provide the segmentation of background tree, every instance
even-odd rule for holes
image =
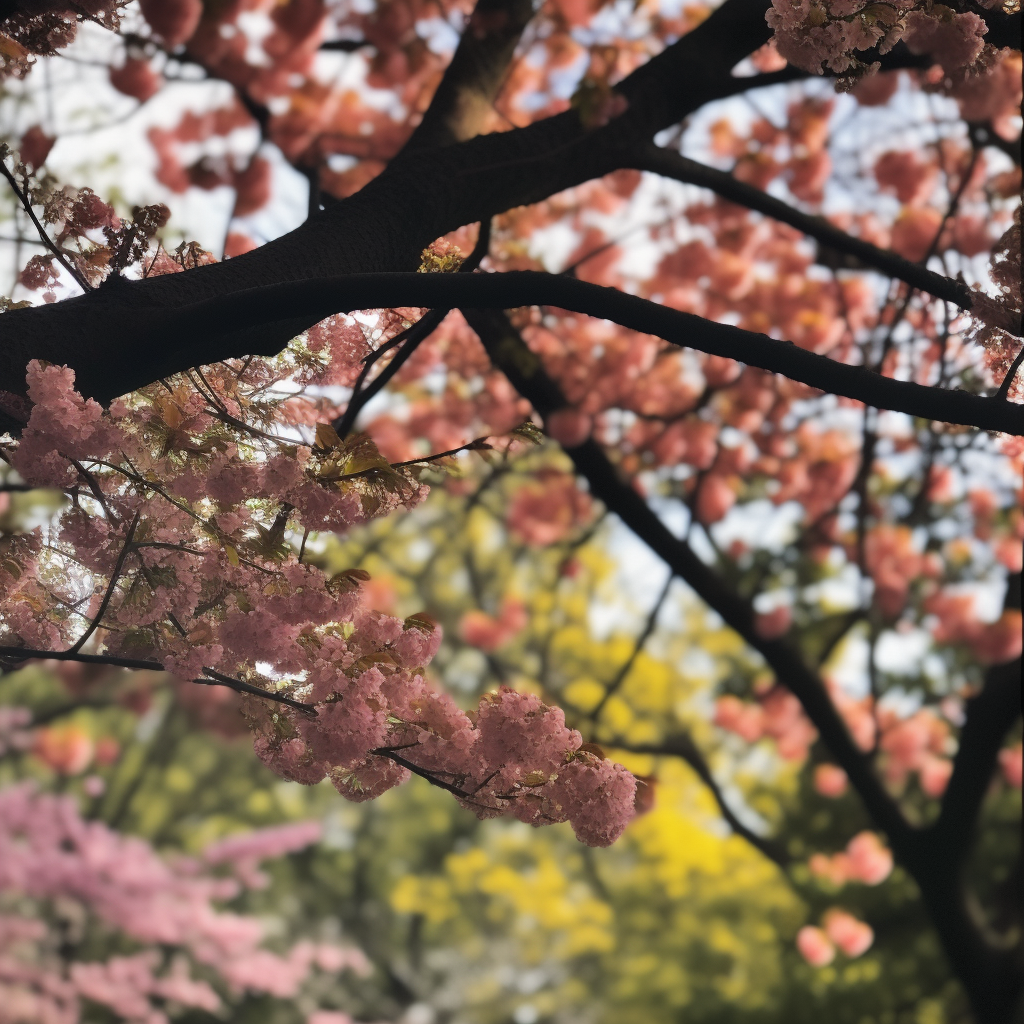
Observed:
[[[1020,998],[1021,976],[1013,802],[993,777],[1019,782],[1021,493],[1019,133],[1019,17],[1013,9],[724,3],[718,10],[479,4],[474,11],[389,4],[360,13],[319,3],[208,6],[194,1],[129,8],[10,5],[4,56],[11,76],[25,75],[34,54],[103,63],[116,90],[156,106],[163,77],[207,89],[208,101],[149,127],[159,183],[172,192],[230,187],[235,197],[221,263],[193,242],[168,255],[168,209],[142,204],[124,218],[96,194],[39,174],[63,125],[26,123],[6,177],[44,251],[20,269],[19,284],[52,300],[61,286],[88,294],[4,315],[1,375],[11,489],[56,488],[70,501],[45,529],[19,522],[6,542],[5,655],[11,666],[45,654],[175,674],[244,691],[260,757],[288,779],[332,782],[357,799],[421,773],[481,815],[506,812],[534,824],[567,819],[585,842],[609,844],[654,788],[605,758],[600,743],[645,776],[669,757],[686,760],[735,832],[809,891],[882,883],[895,861],[911,880],[979,1020],[1008,1020]],[[553,544],[590,542],[599,505],[618,518],[739,637],[707,653],[664,655],[702,682],[704,725],[659,701],[643,651],[659,623],[656,607],[624,659],[582,627],[561,641],[517,590],[514,544],[528,561]],[[359,610],[361,569],[331,563],[323,538],[424,498],[421,475],[465,448],[484,453],[478,477],[443,485],[474,514],[502,496],[483,553],[470,552],[464,578],[440,570],[458,537],[415,545],[406,555],[429,613],[489,657],[475,664],[441,646],[437,664],[468,691],[516,683],[481,702],[478,722],[424,683],[420,668],[439,649],[440,631],[415,609],[403,620]],[[873,937],[861,918],[811,897],[797,946],[823,972],[837,953],[856,959]],[[726,733],[758,748],[805,798],[786,811],[757,779],[741,802],[710,757]],[[287,202],[286,161],[309,180],[303,224],[258,248],[235,228]],[[55,90],[34,71],[8,92],[19,119]],[[540,594],[572,586],[577,561],[568,553],[532,582]],[[525,454],[533,413],[570,462]],[[803,813],[824,799],[850,800],[839,815]],[[423,899],[411,882],[394,899],[411,910]],[[490,590],[475,563],[497,558]],[[450,60],[445,53],[452,23],[464,29]],[[498,652],[522,644],[510,669]]]

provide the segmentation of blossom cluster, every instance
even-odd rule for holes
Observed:
[[[764,737],[773,738],[780,756],[788,760],[805,760],[810,747],[817,738],[817,731],[804,714],[797,698],[782,687],[774,687],[757,701],[747,702],[731,695],[719,697],[716,702],[714,721],[719,727],[735,733],[748,742],[754,742]]]
[[[884,55],[902,39],[913,53],[930,54],[950,75],[972,67],[982,54],[987,27],[983,19],[973,12],[958,13],[951,8],[938,3],[901,0],[895,3],[863,3],[858,0],[773,0],[772,9],[766,14],[779,55],[796,66],[815,74],[821,74],[824,67],[837,74],[878,70],[877,62],[867,70],[854,53],[875,48]],[[994,1],[983,6],[996,6]]]
[[[3,569],[7,579],[0,615],[7,645],[54,652],[77,638],[90,652],[159,663],[180,679],[248,688],[245,708],[259,757],[282,777],[311,785],[327,777],[350,800],[372,798],[415,772],[448,789],[479,816],[507,813],[534,824],[570,821],[580,840],[602,846],[617,839],[632,815],[636,781],[630,773],[585,746],[559,710],[512,690],[485,697],[474,719],[427,682],[423,672],[441,643],[441,630],[423,615],[402,620],[362,607],[360,570],[330,575],[299,558],[286,535],[347,527],[420,500],[425,492],[412,471],[393,468],[363,434],[345,441],[297,400],[261,409],[253,398],[276,379],[271,364],[252,361],[240,367],[212,366],[120,400],[109,412],[75,392],[72,370],[32,362],[27,375],[31,414],[8,460],[31,485],[61,489],[74,498],[45,539],[41,531],[9,539]],[[300,445],[248,425],[254,415],[286,417],[316,426],[316,443]],[[93,754],[61,736],[45,734],[48,760],[70,772]],[[347,327],[337,322],[325,324],[307,344],[358,358],[359,347],[347,345]],[[315,376],[317,362],[311,355],[305,371],[287,363],[276,372]]]
[[[852,881],[872,886],[881,884],[891,873],[893,866],[893,855],[874,832],[864,831],[851,838],[845,850],[832,855],[817,853],[810,858],[808,866],[813,874],[838,888]]]
[[[822,916],[822,927],[807,925],[799,930],[796,941],[798,949],[807,962],[815,967],[825,967],[834,960],[837,946],[850,960],[859,957],[869,949],[874,940],[874,932],[870,926],[842,909],[833,906]]]
[[[411,667],[436,650],[437,634],[424,634],[420,626],[406,627],[394,618],[372,613],[356,621],[356,631],[347,643],[334,638],[323,645],[304,688],[315,705],[316,716],[294,711],[272,711],[265,703],[249,700],[245,711],[256,731],[256,754],[279,775],[310,785],[327,777],[343,796],[358,801],[373,798],[416,773],[444,785],[463,805],[482,818],[508,814],[534,826],[569,821],[579,840],[591,846],[608,846],[618,838],[634,814],[636,779],[625,768],[606,759],[601,751],[583,743],[580,734],[566,726],[563,711],[543,704],[538,696],[506,689],[484,696],[474,717],[462,710],[448,694],[433,689]]]
[[[98,1004],[129,1023],[164,1024],[172,1014],[193,1008],[215,1014],[244,993],[260,993],[292,999],[315,968],[332,973],[345,969],[366,975],[370,964],[357,948],[301,940],[281,954],[266,948],[267,930],[261,919],[218,909],[217,904],[236,897],[241,890],[238,879],[212,873],[200,859],[163,860],[144,839],[117,834],[101,822],[83,820],[73,798],[37,792],[30,783],[0,788],[0,895],[19,897],[19,913],[0,914],[0,1002],[3,1019],[76,1024],[88,1004]],[[203,861],[212,866],[238,855],[252,863],[301,849],[319,839],[319,825],[303,823],[227,839],[206,849]],[[75,960],[65,974],[58,951],[60,933],[68,928],[93,928],[117,937],[126,952],[103,960]]]
[[[79,19],[95,21],[111,29],[117,29],[119,22],[119,9],[124,5],[118,0],[33,0],[33,2],[5,5],[0,28],[0,78],[26,76],[34,62],[34,56],[52,54],[70,44],[76,37]]]

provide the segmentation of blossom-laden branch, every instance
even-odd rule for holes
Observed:
[[[485,696],[475,720],[423,676],[441,641],[441,630],[424,614],[402,620],[363,608],[360,590],[365,572],[327,573],[298,560],[284,537],[289,520],[306,530],[340,530],[421,500],[426,490],[416,483],[416,469],[455,450],[392,467],[365,434],[343,441],[327,424],[317,423],[315,446],[281,445],[236,426],[229,434],[212,407],[229,405],[244,414],[275,380],[273,367],[252,360],[240,367],[221,363],[162,383],[107,412],[76,393],[68,369],[31,363],[28,383],[31,411],[19,441],[4,455],[29,484],[66,489],[88,465],[100,496],[60,513],[44,550],[38,534],[4,538],[0,561],[0,659],[12,667],[31,657],[169,671],[179,679],[230,687],[244,695],[243,712],[254,732],[256,753],[270,768],[288,780],[312,785],[327,777],[349,800],[369,799],[407,779],[409,770],[375,750],[399,751],[425,777],[451,783],[468,809],[484,817],[507,813],[534,824],[569,821],[582,842],[607,846],[619,836],[634,813],[635,778],[624,768],[584,749],[580,733],[565,727],[563,712],[512,690]],[[104,577],[108,582],[99,610],[78,642],[63,646],[74,629],[74,587],[91,590]],[[361,353],[346,325],[332,324],[333,369],[338,371],[345,351],[351,372]],[[42,577],[55,577],[70,595],[47,591]],[[294,379],[295,368],[281,365],[276,372]],[[82,654],[87,639],[97,653]]]
[[[188,366],[212,361],[220,334],[231,329],[178,319],[183,335],[157,338],[168,319],[212,295],[228,296],[288,279],[299,280],[314,274],[327,277],[367,270],[400,270],[413,266],[424,245],[454,229],[616,170],[620,153],[635,145],[647,145],[658,130],[671,126],[706,103],[785,78],[786,72],[743,78],[730,74],[734,65],[769,40],[765,0],[728,0],[693,30],[619,82],[614,89],[629,105],[628,112],[599,127],[584,125],[575,110],[541,120],[531,125],[396,157],[378,178],[356,195],[308,219],[300,228],[239,258],[156,281],[146,280],[125,288],[96,289],[86,305],[76,298],[0,320],[0,390],[20,394],[25,366],[31,358],[43,358],[60,365],[74,365],[84,393],[109,398],[152,382],[162,374],[148,374],[139,336],[171,352],[189,346]],[[294,316],[246,325],[235,340],[252,351],[276,351],[313,322],[299,312]],[[0,416],[4,426],[11,426],[10,417]]]
[[[47,651],[18,646],[0,646],[0,663],[5,665],[7,671],[12,671],[30,660],[49,660],[146,671],[165,672],[166,668],[162,662],[152,659],[130,658],[104,654],[84,654],[77,650],[57,651]],[[204,669],[208,677],[199,677],[188,680],[194,684],[224,686],[241,694],[245,694],[285,706],[304,713],[315,713],[315,706],[305,702],[293,700],[285,695],[255,686],[242,680],[234,679],[210,669]]]

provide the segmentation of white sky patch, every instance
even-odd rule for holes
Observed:
[[[778,507],[767,500],[756,500],[743,505],[734,506],[723,520],[711,527],[716,543],[721,547],[726,548],[735,540],[748,542],[755,537],[758,549],[781,551],[794,541],[804,510],[795,502],[788,502]]]
[[[542,261],[544,268],[550,272],[560,272],[579,243],[579,235],[567,224],[558,222],[533,232],[529,241],[529,251],[531,256]]]
[[[604,639],[615,632],[638,632],[643,626],[668,577],[668,570],[662,561],[620,521],[615,517],[607,534],[607,548],[617,565],[613,588],[615,599],[611,600],[604,596],[593,601],[588,613],[589,627],[597,639]],[[668,599],[662,613],[673,603]]]
[[[432,18],[417,21],[415,27],[418,36],[425,41],[428,47],[433,53],[441,55],[449,55],[453,53],[458,44],[461,32],[448,20],[436,16]]]
[[[868,665],[869,646],[863,630],[857,627],[841,641],[827,665],[827,675],[836,682],[845,693],[854,698],[859,699],[869,694]]]
[[[875,665],[879,671],[894,675],[920,677],[923,662],[932,645],[932,639],[929,633],[921,629],[912,629],[905,631],[886,631],[880,636],[875,648]]]
[[[846,563],[836,575],[804,588],[802,592],[802,600],[810,604],[820,604],[825,614],[831,614],[852,610],[859,604],[858,592],[860,585],[860,577],[856,566]]]

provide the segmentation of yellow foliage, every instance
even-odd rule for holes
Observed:
[[[586,713],[592,711],[598,704],[604,695],[606,688],[592,678],[580,678],[567,685],[562,692],[563,699],[574,708]]]

